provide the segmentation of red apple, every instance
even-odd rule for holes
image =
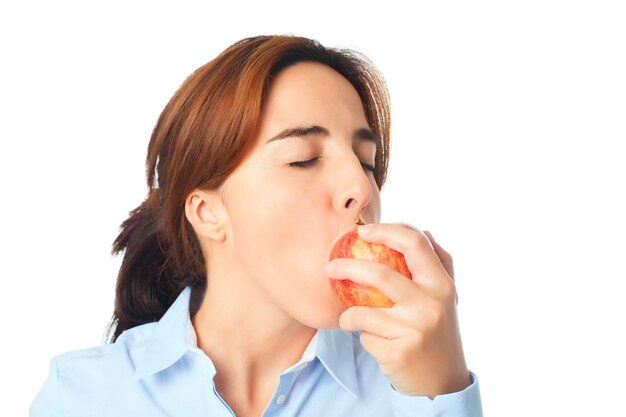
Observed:
[[[374,261],[385,264],[412,280],[412,276],[408,268],[403,254],[382,244],[367,242],[359,237],[355,229],[341,236],[334,245],[329,256],[329,261],[336,258],[353,258]],[[392,307],[395,303],[375,287],[354,282],[348,279],[338,280],[330,278],[330,284],[342,306],[347,309],[352,306],[387,307]]]

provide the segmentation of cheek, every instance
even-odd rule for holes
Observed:
[[[328,254],[326,235],[328,223],[322,197],[312,194],[310,188],[307,192],[290,190],[282,193],[274,188],[270,195],[261,193],[249,194],[251,202],[256,202],[253,210],[240,211],[241,220],[234,231],[244,267],[272,296],[275,302],[304,324],[317,328],[336,328],[338,318],[343,310],[332,292],[328,279],[323,270]]]
[[[313,262],[319,263],[319,248],[323,238],[319,217],[323,217],[321,208],[313,205],[322,200],[308,192],[281,189],[267,186],[263,187],[249,187],[246,197],[238,200],[231,219],[235,246],[233,250],[238,252],[249,273],[255,275],[262,274],[276,277],[277,281],[287,274],[293,275],[298,271],[302,272],[311,270]]]
[[[322,208],[315,205],[316,201],[314,195],[297,192],[291,192],[283,196],[277,195],[275,200],[263,210],[262,217],[263,221],[264,237],[262,250],[280,275],[289,274],[289,275],[308,274],[314,271],[315,266],[319,261],[321,255],[320,251],[323,241],[323,230],[321,220],[323,213]]]
[[[287,248],[297,249],[300,243],[304,243],[311,235],[314,230],[314,222],[310,215],[312,207],[311,197],[306,195],[285,195],[275,192],[273,196],[259,196],[258,205],[250,214],[248,222],[252,228],[256,228],[259,232],[259,242],[264,242],[264,248],[269,250],[273,248]]]

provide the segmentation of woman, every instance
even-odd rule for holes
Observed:
[[[466,368],[457,321],[452,259],[431,237],[403,224],[380,224],[380,190],[385,180],[389,149],[389,100],[384,80],[367,58],[353,51],[326,48],[313,40],[292,36],[259,36],[239,41],[188,77],[161,114],[150,139],[146,166],[149,192],[145,201],[130,214],[114,244],[113,253],[125,252],[117,283],[114,319],[109,329],[111,344],[61,355],[51,361],[50,375],[31,407],[31,416],[137,415],[162,416],[255,416],[276,414],[292,416],[482,415],[476,376]],[[354,226],[359,218],[372,228],[361,236],[403,252],[414,280],[410,280],[377,262],[343,258],[327,263],[332,244]],[[392,308],[353,307],[343,311],[332,291],[328,279],[348,279],[378,287],[397,304]]]

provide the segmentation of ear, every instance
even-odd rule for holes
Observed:
[[[220,242],[225,239],[225,223],[227,220],[227,213],[220,194],[216,191],[210,191],[195,189],[187,196],[185,203],[185,213],[186,217],[199,237],[203,237]]]

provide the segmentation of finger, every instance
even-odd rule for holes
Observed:
[[[432,243],[435,250],[440,260],[446,271],[452,280],[453,281],[455,280],[453,262],[451,255],[446,251],[435,241],[433,235],[428,231],[424,231],[424,232]],[[458,306],[458,293],[456,293],[455,300]]]
[[[422,233],[420,229],[415,226],[411,225],[407,223],[397,223],[404,227],[419,233]],[[434,248],[430,238],[430,235],[429,237],[429,242],[430,246]],[[425,234],[428,232],[426,231],[422,232]]]
[[[407,329],[402,336],[392,339],[387,339],[372,333],[366,332],[362,332],[359,337],[362,347],[376,359],[379,364],[383,365],[403,362],[403,358],[400,356],[400,352],[406,351],[406,344],[410,341],[414,341],[418,344],[421,334]]]
[[[436,253],[447,272],[454,281],[454,274],[453,261],[451,255],[441,247],[438,242],[435,241],[433,236],[429,231],[425,230],[423,234],[426,234],[428,238],[431,242]]]
[[[405,326],[396,317],[395,319],[389,308],[375,308],[359,306],[355,306],[347,309],[342,313],[339,319],[339,324],[342,330],[350,332],[357,331],[363,331],[388,339],[392,339],[400,336],[404,331]]]
[[[336,258],[328,263],[325,267],[326,274],[333,279],[348,279],[357,283],[373,286],[379,290],[394,302],[403,302],[408,299],[414,297],[418,289],[418,285],[410,279],[384,264],[374,261],[352,258]]]
[[[426,280],[431,277],[437,277],[441,272],[443,266],[426,235],[419,231],[402,226],[398,224],[381,224],[369,224],[371,227],[369,233],[364,234],[359,231],[359,237],[369,242],[381,243],[403,254],[414,280]]]

